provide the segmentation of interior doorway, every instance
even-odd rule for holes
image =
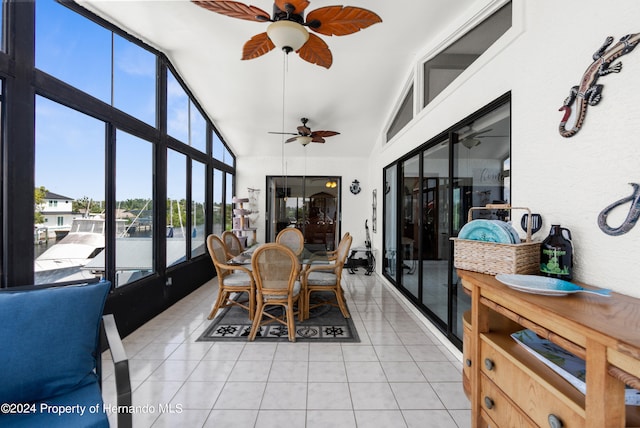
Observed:
[[[340,231],[341,205],[340,200],[341,178],[337,176],[267,176],[268,197],[267,204],[267,242],[274,242],[277,234],[286,227],[297,227],[303,234],[305,238],[305,246],[309,251],[332,250],[336,248]]]

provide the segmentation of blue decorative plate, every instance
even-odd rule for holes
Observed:
[[[502,225],[492,220],[477,219],[465,224],[461,229],[458,235],[458,238],[463,239],[489,242],[510,244],[514,243],[512,234],[505,229]]]
[[[498,224],[506,231],[511,235],[512,239],[512,243],[517,244],[521,243],[520,237],[519,236],[515,228],[509,223],[503,221],[497,220],[491,220],[494,222]]]
[[[611,290],[605,289],[586,289],[576,284],[560,279],[534,275],[512,274],[499,274],[494,278],[511,288],[519,291],[536,294],[551,296],[562,296],[573,293],[582,292],[590,293],[605,296],[609,296]]]

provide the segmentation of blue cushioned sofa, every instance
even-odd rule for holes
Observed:
[[[107,338],[115,368],[118,413],[117,418],[118,427],[131,427],[131,414],[127,410],[131,405],[131,391],[127,359],[112,315],[103,315],[104,305],[111,285],[107,280],[91,283],[20,287],[12,287],[0,290],[0,427],[109,427],[109,414],[113,412],[115,405],[104,408],[101,391],[101,348],[101,338]]]

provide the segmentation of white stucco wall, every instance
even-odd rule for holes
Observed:
[[[628,0],[608,4],[592,0],[584,1],[553,2],[546,0],[527,5],[527,30],[520,43],[524,52],[532,53],[521,58],[517,75],[522,77],[514,83],[513,126],[513,185],[514,204],[527,204],[543,215],[545,224],[544,237],[550,225],[558,223],[571,230],[575,248],[575,278],[584,282],[613,289],[623,293],[640,297],[640,284],[637,279],[640,273],[640,224],[625,235],[613,237],[602,232],[597,224],[598,215],[604,207],[632,193],[628,182],[640,182],[640,147],[637,135],[640,128],[640,47],[621,58],[623,66],[621,73],[601,77],[598,83],[604,85],[601,103],[588,107],[585,124],[578,134],[567,139],[558,135],[557,128],[561,115],[557,110],[573,85],[579,84],[583,72],[592,62],[591,57],[609,35],[617,40],[627,34],[640,32],[640,2]],[[571,18],[571,22],[580,23],[595,19],[594,25],[568,25],[568,19],[562,19],[565,25],[547,26],[554,14]],[[630,209],[628,204],[611,215],[610,224],[617,227]]]
[[[621,59],[624,65],[621,73],[602,77],[599,82],[604,85],[603,98],[599,105],[589,107],[585,123],[578,135],[567,139],[560,136],[557,129],[562,115],[558,110],[572,86],[579,84],[584,71],[592,62],[592,55],[609,35],[619,38],[629,33],[640,32],[640,0],[616,0],[615,4],[592,0],[513,0],[514,27],[424,110],[388,144],[382,143],[385,130],[381,128],[379,141],[368,159],[336,158],[314,160],[306,165],[306,175],[335,174],[343,177],[343,229],[355,235],[354,246],[364,242],[364,220],[371,217],[371,190],[378,188],[378,233],[372,235],[374,248],[382,249],[382,169],[387,165],[508,91],[512,94],[512,203],[517,206],[524,205],[543,216],[544,227],[534,238],[544,240],[552,223],[571,229],[575,250],[575,279],[640,298],[640,224],[625,235],[614,237],[604,234],[597,225],[598,214],[607,205],[632,193],[628,182],[640,182],[640,113],[640,47]],[[281,157],[239,159],[238,190],[253,186],[264,191],[265,175],[281,174]],[[288,175],[303,175],[303,157],[291,157],[288,162]],[[610,216],[610,224],[616,226],[627,215],[627,205]],[[360,180],[363,191],[356,196],[350,194],[348,188],[353,179]],[[442,41],[434,41],[420,56],[426,55]],[[264,216],[257,237],[264,238]],[[468,20],[481,8],[469,12]],[[403,89],[401,85],[397,90],[399,99]]]
[[[383,167],[506,92],[512,91],[512,203],[516,206],[527,206],[543,216],[544,226],[534,237],[542,241],[553,223],[571,229],[575,251],[575,280],[610,288],[622,293],[640,297],[640,284],[635,278],[640,277],[640,224],[625,235],[614,237],[604,234],[597,225],[598,214],[605,206],[631,194],[630,182],[640,182],[640,143],[636,141],[640,125],[640,48],[620,58],[624,65],[621,73],[602,77],[598,83],[605,85],[600,105],[589,107],[585,124],[578,134],[569,139],[559,136],[558,127],[562,114],[558,110],[572,86],[579,84],[582,74],[591,63],[593,54],[610,34],[617,40],[626,34],[640,32],[640,2],[633,0],[616,1],[615,6],[594,0],[534,1],[514,0],[514,28],[493,46],[480,61],[469,69],[431,105],[419,113],[411,124],[389,144],[381,144],[371,157],[370,182],[381,183]],[[610,224],[617,227],[628,212],[629,204],[610,215]],[[381,234],[374,235],[374,246],[382,247]],[[379,231],[383,219],[379,210]]]

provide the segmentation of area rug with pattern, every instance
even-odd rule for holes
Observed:
[[[295,321],[296,329],[296,341],[319,342],[360,342],[356,328],[351,318],[344,318],[339,308],[329,305],[324,305],[311,309],[310,317],[301,323],[296,315]],[[247,311],[237,306],[231,306],[220,311],[197,341],[246,341],[251,328],[251,323],[248,318]],[[276,322],[261,327],[261,331],[256,335],[256,341],[288,341],[288,327]],[[334,293],[326,293],[318,292],[311,295],[311,305],[320,300],[330,300]],[[278,314],[282,312],[282,307],[269,307],[271,313]],[[246,294],[239,297],[246,299]]]

